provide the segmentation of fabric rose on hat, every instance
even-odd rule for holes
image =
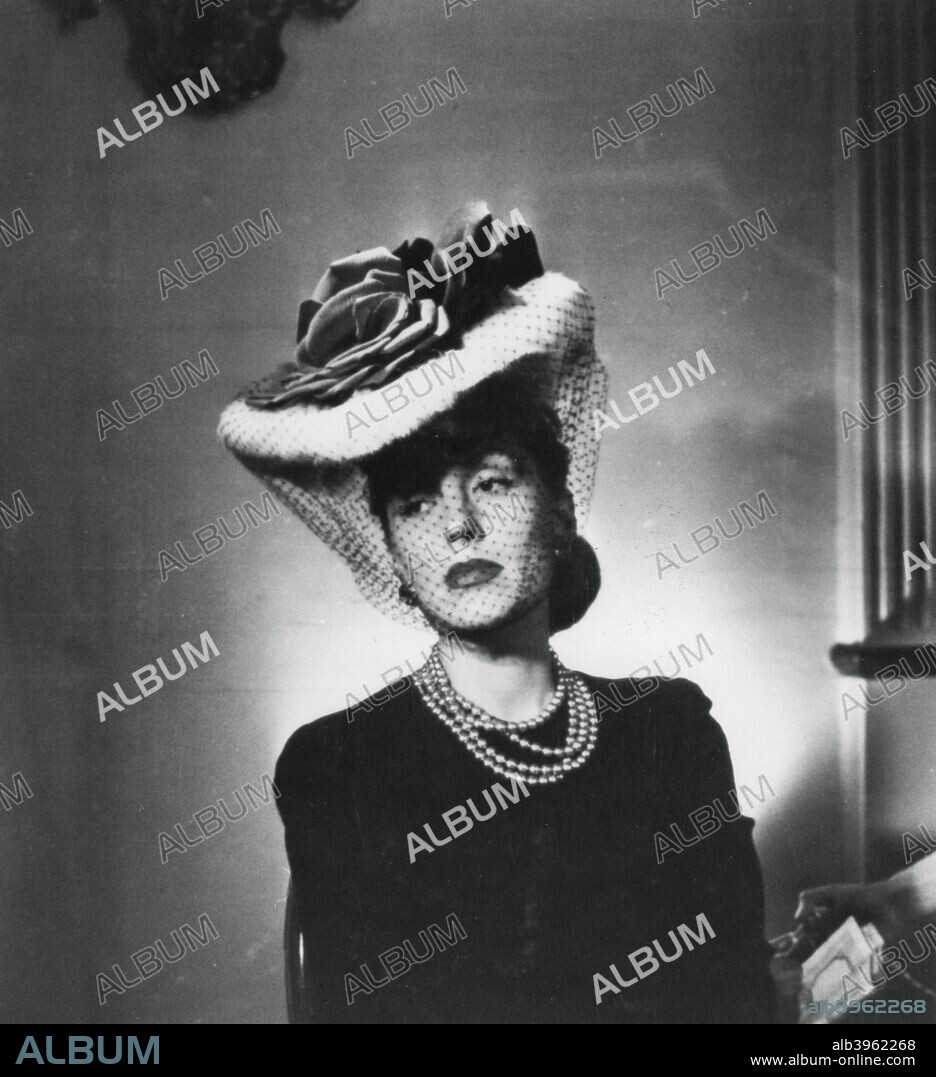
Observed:
[[[333,262],[310,298],[300,305],[295,362],[284,365],[275,375],[252,387],[243,398],[251,407],[272,408],[299,401],[336,405],[358,390],[380,387],[458,340],[459,335],[478,321],[504,287],[517,287],[544,273],[532,232],[515,225],[508,237],[483,203],[474,203],[452,218],[438,247],[422,238],[401,245],[393,251],[380,246]]]

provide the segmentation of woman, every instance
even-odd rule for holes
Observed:
[[[610,681],[566,669],[549,649],[549,637],[581,619],[599,590],[598,560],[576,530],[587,514],[597,454],[589,419],[606,394],[606,374],[594,351],[592,304],[580,286],[557,273],[544,273],[529,228],[495,222],[484,206],[473,206],[453,222],[439,250],[424,241],[368,251],[333,264],[300,314],[297,360],[251,388],[224,412],[220,432],[229,448],[347,562],[366,597],[397,620],[430,628],[440,639],[423,668],[347,713],[332,714],[292,734],[275,773],[292,877],[293,909],[302,930],[303,1011],[297,1018],[315,1022],[502,1023],[746,1022],[772,1020],[773,995],[762,932],[762,886],[749,821],[730,809],[734,783],[726,742],[702,692],[687,680]]]

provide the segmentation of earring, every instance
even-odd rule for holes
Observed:
[[[415,594],[409,583],[402,582],[399,587],[398,595],[401,601],[408,606],[415,607],[417,603]]]

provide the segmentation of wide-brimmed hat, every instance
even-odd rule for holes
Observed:
[[[594,349],[594,314],[591,299],[582,287],[560,273],[543,271],[533,234],[516,209],[507,225],[493,218],[485,204],[475,203],[452,218],[438,247],[421,238],[390,251],[382,246],[332,263],[310,299],[301,304],[296,354],[272,374],[248,386],[222,414],[218,433],[228,449],[348,564],[363,595],[378,609],[404,624],[427,627],[421,611],[400,599],[399,583],[380,523],[370,511],[364,475],[359,462],[451,408],[461,393],[520,363],[531,373],[530,386],[556,411],[570,456],[568,485],[580,530],[585,524],[594,482],[598,445],[592,434],[591,416],[607,396],[607,374]]]

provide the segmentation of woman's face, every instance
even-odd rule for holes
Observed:
[[[386,507],[388,543],[400,578],[410,587],[420,606],[434,625],[466,630],[495,628],[528,612],[547,597],[551,583],[556,545],[567,537],[560,508],[550,496],[533,462],[520,455],[496,450],[485,453],[475,464],[456,464],[443,474],[436,487],[404,498],[391,496]]]

